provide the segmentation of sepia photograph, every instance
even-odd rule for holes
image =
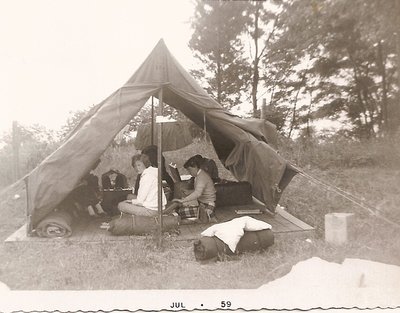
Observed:
[[[263,1],[183,0],[0,0],[0,312],[157,311],[242,310],[336,312],[358,310],[394,311],[400,306],[400,0],[267,0]]]

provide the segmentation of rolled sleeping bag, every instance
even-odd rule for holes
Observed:
[[[265,250],[269,247],[274,244],[274,237],[273,233],[271,229],[264,229],[266,230],[254,231],[245,231],[243,236],[236,247],[236,251],[239,251],[239,253],[245,252],[249,252]]]
[[[213,236],[214,237],[204,237],[194,242],[194,251],[196,261],[213,260],[223,260],[224,256],[233,254],[225,243],[217,237]]]
[[[137,216],[128,214],[124,214],[121,216],[116,217],[108,223],[110,226],[108,230],[110,231],[112,235],[121,236],[140,235],[149,234],[155,232],[159,229],[159,216],[155,217]],[[168,232],[174,231],[178,231],[179,227],[179,217],[171,215],[164,215],[163,218],[163,231]]]
[[[48,214],[38,225],[35,230],[37,235],[40,237],[53,238],[67,237],[71,236],[72,232],[72,226],[73,218],[72,214],[66,211],[62,210],[63,211],[54,211]]]
[[[223,241],[216,237],[204,237],[194,242],[194,252],[196,261],[200,261],[212,259],[217,260],[222,260],[229,256],[238,255],[245,252],[260,251],[264,250],[274,244],[274,235],[270,228],[265,230],[255,231],[245,231],[243,236],[237,244],[235,252],[232,252],[228,246]]]

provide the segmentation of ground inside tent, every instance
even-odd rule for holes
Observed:
[[[66,240],[76,242],[93,242],[117,240],[130,240],[134,238],[144,238],[147,236],[114,236],[106,230],[100,227],[102,223],[110,219],[106,217],[92,218],[84,219],[73,225],[73,232],[71,236],[66,238],[58,238],[54,239],[44,238],[33,236],[27,236],[26,228],[26,224],[6,239],[6,242],[25,241],[39,241]],[[303,222],[292,215],[282,208],[278,206],[275,214],[268,213],[248,215],[256,219],[264,221],[270,224],[275,235],[312,236],[314,229],[309,225]],[[198,224],[179,225],[179,233],[172,233],[165,236],[172,240],[192,240],[200,238],[202,231],[211,226],[211,224]],[[243,216],[236,213],[237,209],[265,209],[262,205],[255,202],[249,205],[233,206],[229,206],[217,208],[215,212],[218,222],[223,222],[228,221],[234,218]]]

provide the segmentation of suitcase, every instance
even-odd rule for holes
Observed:
[[[216,207],[230,206],[239,205],[246,205],[252,203],[252,191],[251,184],[246,181],[241,182],[229,182],[225,183],[215,184],[216,194]]]

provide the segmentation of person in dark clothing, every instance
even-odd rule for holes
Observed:
[[[90,216],[102,215],[106,214],[103,209],[100,203],[100,197],[99,182],[98,177],[91,172],[97,167],[100,162],[100,159],[95,162],[90,170],[82,179],[79,185],[71,192],[69,196],[75,205],[82,210],[87,209]]]
[[[133,190],[133,194],[136,196],[137,196],[140,182],[141,174],[142,173],[138,173],[136,178],[135,185]],[[137,162],[140,158],[140,154],[138,155],[134,155],[131,160],[131,164],[133,168],[135,168],[136,160]]]
[[[86,185],[96,191],[100,190],[99,189],[99,180],[97,176],[89,172],[82,180],[86,181]]]
[[[118,171],[119,170],[111,169],[110,170],[103,174],[102,175],[102,185],[103,189],[114,189],[119,190],[123,189],[128,188],[128,184],[126,176]],[[114,180],[110,179],[112,175],[116,175]],[[112,181],[114,182],[113,184]]]

